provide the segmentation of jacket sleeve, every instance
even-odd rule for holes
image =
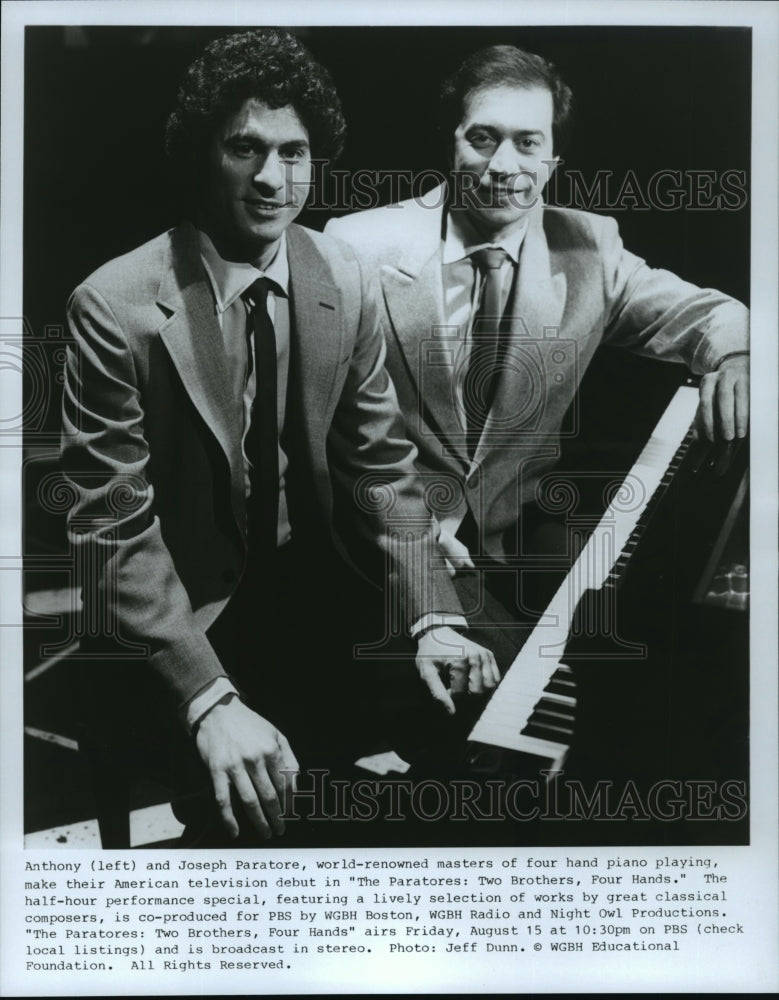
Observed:
[[[415,467],[416,449],[407,437],[394,386],[384,365],[386,348],[378,317],[375,284],[362,278],[359,322],[349,369],[335,412],[328,439],[331,473],[341,495],[350,496],[350,508],[363,541],[384,555],[384,574],[389,581],[391,599],[406,630],[430,613],[462,617],[462,607],[436,547],[438,527],[424,503],[422,484]]]
[[[67,355],[64,384],[61,456],[63,472],[73,492],[73,504],[68,516],[68,535],[76,557],[83,597],[84,630],[106,638],[114,656],[136,656],[160,675],[179,709],[210,681],[225,673],[203,631],[196,623],[189,600],[161,534],[160,523],[153,510],[154,489],[146,474],[150,451],[144,432],[143,404],[129,342],[109,304],[96,289],[85,283],[75,291],[68,305],[68,319],[73,340]]]
[[[604,342],[623,346],[647,356],[685,363],[697,375],[712,371],[728,353],[749,350],[749,312],[743,304],[716,290],[700,288],[665,270],[650,268],[643,260],[624,249],[616,222],[609,218],[603,218],[601,251],[604,263],[604,293],[607,309]]]

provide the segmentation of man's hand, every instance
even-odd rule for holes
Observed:
[[[445,559],[448,572],[451,577],[455,576],[458,570],[475,568],[470,556],[469,549],[451,533],[442,527],[438,537],[438,544]]]
[[[456,632],[450,626],[430,630],[419,638],[416,661],[418,672],[435,700],[441,703],[449,714],[455,714],[455,705],[450,695],[465,692],[478,694],[493,690],[500,681],[500,675],[492,652]],[[448,681],[448,687],[442,678]]]
[[[284,833],[285,825],[282,817],[284,793],[294,791],[294,775],[282,772],[298,772],[299,766],[285,737],[269,722],[235,698],[226,704],[217,704],[203,719],[196,736],[197,748],[210,773],[216,800],[224,825],[232,837],[238,836],[239,827],[231,806],[231,786],[235,788],[248,819],[264,839]]]
[[[749,356],[741,355],[724,361],[716,371],[703,376],[700,386],[700,399],[696,422],[710,442],[721,438],[727,441],[745,437],[747,432],[749,411]]]

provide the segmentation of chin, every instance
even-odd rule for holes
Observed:
[[[286,209],[274,217],[266,219],[260,219],[248,216],[241,219],[244,239],[254,242],[258,241],[266,243],[275,242],[282,234],[299,213],[300,209],[296,208],[294,210]]]
[[[251,248],[260,249],[265,246],[278,240],[286,228],[286,224],[275,223],[255,224],[244,228],[241,234],[241,240],[244,245]]]
[[[264,225],[253,227],[247,235],[251,242],[255,242],[266,243],[275,242],[285,230],[285,225],[274,224],[276,225]]]
[[[509,228],[520,223],[527,216],[527,210],[517,210],[515,207],[510,209],[483,209],[478,212],[476,216],[477,224],[483,229],[489,232],[494,232]]]

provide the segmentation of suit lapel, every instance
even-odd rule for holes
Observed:
[[[501,374],[494,402],[486,422],[484,432],[474,457],[475,462],[480,462],[488,450],[500,447],[500,434],[514,435],[534,429],[534,413],[545,401],[546,386],[545,359],[558,335],[565,301],[565,275],[552,275],[549,250],[543,226],[543,205],[539,204],[532,213],[522,245],[512,306],[511,330],[507,347],[507,363]]]
[[[463,459],[467,460],[462,429],[452,385],[452,372],[460,346],[459,331],[446,327],[443,297],[441,228],[444,198],[437,188],[431,195],[437,208],[422,204],[413,206],[418,218],[409,220],[409,241],[403,247],[394,263],[384,265],[381,270],[381,283],[391,325],[414,384],[426,421],[435,425],[451,446]]]
[[[532,214],[522,245],[515,292],[513,301],[512,337],[529,336],[535,340],[542,340],[557,335],[553,332],[558,329],[563,310],[565,283],[563,275],[552,276],[549,250],[543,226],[543,205],[539,204]]]
[[[241,507],[244,488],[239,424],[235,420],[235,392],[229,377],[223,338],[214,310],[214,302],[200,258],[196,229],[188,224],[183,224],[173,231],[168,261],[161,280],[157,302],[167,316],[158,331],[171,357],[181,380],[193,404],[218,441],[230,464],[234,506]]]
[[[340,363],[350,356],[343,343],[344,335],[341,297],[325,261],[304,228],[292,225],[287,232],[290,273],[292,360],[299,413],[312,453],[316,453],[317,443],[324,437],[335,396],[337,381],[335,376]]]

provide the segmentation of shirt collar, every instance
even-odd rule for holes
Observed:
[[[487,247],[498,247],[504,250],[515,264],[518,263],[521,246],[528,224],[527,215],[515,229],[496,242],[485,241],[475,228],[464,211],[449,211],[447,215],[443,252],[443,264],[451,263],[470,257],[476,250]]]
[[[287,254],[286,232],[281,235],[275,257],[264,271],[249,263],[228,261],[220,256],[209,236],[203,230],[198,230],[200,253],[215,297],[217,312],[222,314],[244,293],[257,278],[266,277],[274,283],[274,292],[289,297],[289,264]]]

